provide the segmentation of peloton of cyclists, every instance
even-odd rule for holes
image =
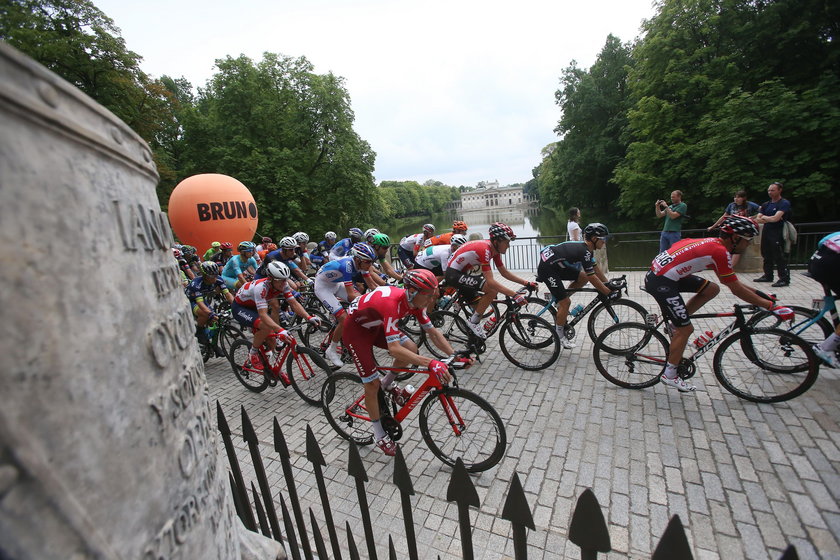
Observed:
[[[468,242],[460,247],[449,258],[445,275],[446,284],[456,289],[467,299],[475,298],[481,290],[483,294],[477,304],[473,314],[467,322],[470,329],[480,338],[486,338],[489,325],[481,326],[479,322],[484,313],[498,293],[513,297],[516,305],[524,305],[527,301],[526,297],[503,285],[495,278],[491,268],[491,262],[495,264],[501,276],[511,281],[533,289],[537,287],[537,283],[527,281],[510,272],[502,263],[501,255],[505,253],[516,236],[508,225],[497,221],[489,227],[489,240],[477,240]],[[474,267],[479,267],[481,275],[469,274]]]
[[[783,320],[790,320],[794,315],[790,308],[780,306],[739,281],[731,267],[731,255],[745,252],[752,238],[759,234],[756,224],[751,218],[731,216],[724,220],[720,227],[720,238],[685,239],[677,242],[672,247],[656,256],[645,278],[645,288],[656,300],[670,325],[671,341],[667,364],[660,380],[665,384],[675,388],[681,392],[694,391],[695,387],[687,382],[678,375],[678,368],[693,328],[689,317],[720,293],[719,285],[694,274],[703,270],[712,269],[722,283],[727,286],[734,295],[748,303],[769,310]],[[680,292],[691,292],[695,294],[686,304]]]
[[[557,310],[555,320],[555,326],[562,346],[567,349],[574,348],[575,344],[567,335],[566,328],[571,299],[567,291],[578,289],[590,282],[602,297],[619,299],[622,292],[613,290],[604,274],[596,264],[594,254],[595,250],[603,248],[609,236],[609,229],[602,223],[591,223],[583,231],[583,241],[569,241],[547,246],[541,252],[537,272],[537,281],[545,283],[553,297],[557,299]],[[563,285],[563,280],[571,282],[567,288]]]

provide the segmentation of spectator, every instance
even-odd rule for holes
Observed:
[[[682,223],[687,211],[687,206],[682,200],[683,193],[679,190],[674,190],[671,194],[671,204],[669,205],[663,200],[656,201],[655,206],[655,210],[657,218],[665,217],[663,228],[660,236],[659,253],[663,252],[667,250],[675,243],[681,239],[681,233]]]
[[[738,190],[734,196],[734,201],[729,204],[724,211],[723,215],[711,226],[707,228],[708,232],[718,228],[723,221],[728,217],[732,216],[751,217],[755,216],[759,210],[759,204],[747,200],[747,193],[743,190]],[[741,257],[741,253],[732,254],[732,269],[736,267]]]
[[[573,206],[569,211],[569,217],[567,225],[568,239],[570,241],[582,241],[582,231],[579,223],[581,216],[579,208]]]
[[[763,225],[761,235],[761,253],[763,260],[763,275],[753,281],[760,282],[773,282],[774,266],[778,272],[778,281],[772,284],[773,287],[785,287],[790,285],[790,276],[784,251],[784,224],[792,218],[791,203],[786,199],[782,198],[783,184],[778,181],[770,184],[767,190],[770,200],[762,204],[756,217],[756,222]]]

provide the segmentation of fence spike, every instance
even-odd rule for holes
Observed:
[[[313,536],[315,542],[317,554],[319,559],[327,559],[328,557],[324,541],[317,523],[317,521],[311,508],[309,508],[310,518],[310,525],[312,526]]]
[[[275,445],[275,450],[279,452],[282,467],[287,488],[287,491],[294,515],[298,528],[299,539],[302,546],[304,555],[307,560],[312,560],[312,552],[297,491],[291,466],[290,457],[280,425],[276,417],[273,417],[273,429]],[[285,449],[285,455],[278,448]]]
[[[243,435],[244,442],[258,444],[258,439],[257,437],[251,421],[245,409],[244,405],[240,405],[241,409],[241,412]]]
[[[235,510],[237,515],[247,527],[247,523],[244,517],[243,506],[242,508],[241,499],[238,490],[237,490],[235,481],[231,472],[228,470],[229,479]]]
[[[315,464],[322,466],[327,466],[319,445],[309,424],[307,424],[306,431],[306,457],[309,462]]]
[[[474,560],[474,554],[472,542],[471,525],[469,514],[469,506],[480,507],[478,495],[465,467],[462,460],[458,458],[455,465],[447,492],[447,501],[456,502],[458,508],[462,550],[462,559],[467,560]]]
[[[251,484],[251,489],[259,522],[260,530],[264,536],[271,538],[271,533],[266,516],[261,503],[260,497],[252,481]]]
[[[781,555],[780,560],[800,560],[796,549],[794,545],[788,545],[782,556]]]
[[[377,560],[377,556],[370,515],[369,506],[366,495],[364,483],[369,481],[357,447],[355,443],[351,441],[349,449],[348,472],[355,480],[358,501],[364,529],[366,543],[368,550],[368,557],[372,560]]]
[[[569,528],[569,541],[581,548],[581,558],[585,560],[597,558],[597,552],[605,553],[611,551],[611,543],[608,528],[602,510],[594,493],[591,489],[587,488],[578,498]]]
[[[693,560],[693,556],[685,532],[685,530],[679,516],[675,514],[670,520],[668,525],[663,535],[652,556],[652,560]]]
[[[255,532],[257,529],[257,525],[247,494],[246,488],[237,456],[230,434],[231,434],[223,411],[217,399],[217,422],[223,441],[234,482],[234,490],[238,495],[239,501],[242,508],[243,522],[248,530]]]
[[[278,492],[278,497],[280,502],[281,510],[283,516],[284,524],[288,537],[288,542],[290,551],[294,560],[300,560],[300,551],[297,542],[294,525],[291,520],[285,501],[283,494]]]
[[[331,507],[321,467],[326,464],[317,441],[314,437],[314,435],[309,424],[307,424],[307,458],[312,464],[324,513],[332,550],[334,560],[342,560],[342,556],[334,521],[331,511]]]
[[[274,539],[282,543],[282,534],[279,527],[271,489],[269,485],[259,447],[259,442],[249,417],[244,407],[245,406],[241,406],[241,412],[243,427],[243,436],[248,444],[253,466],[255,472],[265,508],[265,510]]]
[[[394,475],[394,482],[400,491],[401,503],[406,534],[406,538],[410,560],[418,560],[418,554],[412,507],[410,496],[414,494],[413,486],[411,482],[410,476],[401,447],[398,446],[395,458]]]
[[[397,556],[392,537],[389,533],[389,560],[397,560]]]
[[[511,522],[513,533],[515,559],[519,560],[523,560],[527,558],[527,538],[526,527],[535,530],[532,514],[520,480],[518,474],[514,472],[506,500],[502,512],[502,518]]]
[[[349,522],[350,521],[346,521],[346,530],[348,541],[348,548],[350,555],[351,560],[360,560],[360,558],[351,529]]]

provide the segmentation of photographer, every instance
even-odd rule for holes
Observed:
[[[681,239],[681,233],[682,223],[687,211],[687,206],[682,200],[683,193],[679,190],[674,190],[671,194],[671,204],[669,205],[663,200],[657,200],[655,204],[655,210],[657,218],[665,217],[663,228],[660,236],[659,253],[666,251],[675,243]]]

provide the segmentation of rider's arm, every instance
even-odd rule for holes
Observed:
[[[529,284],[529,281],[523,279],[517,276],[511,272],[503,265],[497,262],[497,267],[501,275],[508,280],[525,286]],[[516,292],[512,290],[503,291],[501,292],[511,296],[516,295]],[[492,271],[488,271],[484,275],[489,279],[488,274],[492,275]]]
[[[368,270],[361,270],[360,273],[365,283],[369,289],[374,290],[379,286],[374,279],[377,275],[372,273]]]
[[[393,341],[388,343],[388,351],[395,360],[406,363],[411,363],[426,367],[428,366],[432,359],[415,353],[401,345],[399,341]]]
[[[491,270],[485,270],[484,274],[486,281],[486,286],[500,293],[513,297],[517,294],[515,291],[505,286],[496,280]],[[506,270],[500,269],[502,276],[506,277],[505,274]]]
[[[726,284],[727,286],[733,294],[748,303],[755,305],[764,309],[770,310],[775,305],[772,301],[765,299],[757,294],[754,289],[747,286],[736,279]]]
[[[587,276],[588,281],[592,284],[592,286],[598,290],[598,292],[604,295],[609,295],[612,291],[606,284],[607,280],[606,276],[602,273],[597,265],[596,265],[594,269],[595,272],[592,274]]]
[[[277,304],[274,305],[270,305],[272,313],[269,313],[269,307],[265,307],[258,309],[258,313],[261,324],[266,326],[273,332],[279,331],[283,330],[276,319],[276,312]],[[275,317],[272,317],[273,314]]]
[[[401,282],[403,278],[401,274],[397,273],[390,263],[386,260],[382,260],[381,263],[382,267],[386,274],[395,279]]]
[[[436,328],[432,327],[425,331],[426,336],[430,338],[437,348],[438,348],[443,352],[449,355],[454,354],[454,350],[451,345],[445,337]]]

